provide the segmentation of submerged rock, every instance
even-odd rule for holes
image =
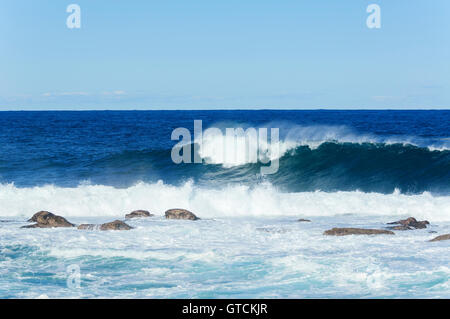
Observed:
[[[35,222],[35,224],[31,225],[24,226],[21,228],[46,228],[67,227],[75,227],[75,225],[69,222],[64,218],[60,216],[55,215],[52,213],[45,211],[40,211],[32,216],[28,221],[29,222]]]
[[[311,222],[311,220],[307,219],[299,219],[298,222]]]
[[[100,226],[101,225],[91,224],[82,224],[78,226],[77,229],[82,230],[94,230],[99,228]]]
[[[392,231],[375,229],[371,229],[351,228],[334,228],[324,232],[324,235],[332,236],[336,236],[357,235],[379,235],[384,234],[391,235],[395,235]]]
[[[450,240],[450,234],[444,234],[446,235],[441,235],[429,241],[431,242],[435,242],[439,241]]]
[[[154,215],[149,212],[144,210],[137,210],[125,215],[126,220],[127,219],[143,217],[150,217]]]
[[[275,227],[259,227],[261,228],[256,228],[257,231],[260,231],[270,233],[276,233],[281,234],[289,232],[289,230],[283,228]]]
[[[165,215],[166,219],[174,219],[193,220],[197,220],[199,219],[196,215],[191,212],[187,210],[181,209],[171,209],[167,211],[166,210]]]
[[[418,221],[413,217],[411,217],[404,220],[400,220],[395,222],[388,223],[389,225],[393,225],[398,224],[399,226],[388,227],[390,228],[388,229],[399,230],[406,230],[419,229],[423,229],[427,227],[430,223],[427,221]]]
[[[413,228],[408,226],[400,225],[398,226],[387,227],[389,228],[387,229],[394,230],[413,230]]]
[[[104,231],[111,230],[129,230],[134,228],[130,226],[122,221],[118,220],[115,220],[115,221],[98,225],[94,224],[82,224],[77,227],[80,230],[100,230]]]

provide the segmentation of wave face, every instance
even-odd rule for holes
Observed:
[[[19,188],[52,185],[60,187],[76,187],[81,184],[112,186],[118,188],[128,188],[140,182],[151,184],[161,181],[165,184],[180,187],[189,181],[202,188],[221,189],[226,186],[246,186],[251,188],[267,182],[281,192],[365,192],[413,194],[429,193],[442,196],[450,195],[450,111],[200,111],[159,112],[5,112],[0,114],[0,184],[13,184]],[[260,176],[261,166],[268,166],[245,156],[245,152],[236,147],[232,148],[220,143],[220,136],[211,135],[203,137],[203,145],[199,152],[204,164],[174,164],[171,159],[171,149],[177,143],[169,138],[174,128],[185,127],[193,133],[193,122],[202,119],[204,129],[215,127],[223,131],[227,128],[280,128],[279,156],[268,153],[268,157],[280,160],[277,174]],[[245,137],[239,137],[238,144],[245,143]],[[192,136],[192,150],[196,137]],[[262,152],[261,147],[252,150]]]
[[[346,143],[324,143],[314,150],[307,147],[298,147],[287,153],[280,160],[280,172],[269,179],[277,184],[285,185],[287,189],[295,191],[313,191],[318,189],[328,191],[345,191],[360,190],[366,192],[390,193],[397,189],[406,194],[415,194],[427,191],[440,194],[450,194],[450,151],[434,151],[410,145],[395,144],[389,145],[364,143],[360,144]]]
[[[80,184],[98,184],[119,187],[129,187],[139,182],[155,183],[160,180],[166,183],[178,186],[190,180],[201,186],[214,188],[230,184],[256,185],[266,181],[287,192],[323,191],[327,192],[348,191],[378,192],[386,195],[397,190],[405,194],[417,194],[428,192],[439,195],[450,195],[450,151],[434,151],[412,145],[395,144],[349,143],[325,142],[314,148],[307,146],[295,146],[285,149],[279,159],[279,170],[275,174],[260,176],[261,167],[269,165],[258,162],[243,162],[241,158],[233,162],[222,162],[220,156],[215,153],[214,160],[207,156],[203,158],[203,164],[185,164],[175,165],[171,160],[169,150],[126,151],[93,161],[79,168],[68,168],[68,174],[64,176],[71,183],[51,183],[61,186],[75,187]],[[56,166],[52,174],[64,174],[65,168]]]

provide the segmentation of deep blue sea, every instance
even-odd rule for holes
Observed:
[[[288,298],[331,297],[450,297],[450,266],[449,242],[429,243],[430,238],[450,232],[450,111],[278,111],[270,110],[248,111],[92,111],[0,112],[0,298],[91,297],[159,298],[170,297],[234,298],[283,297]],[[275,174],[261,175],[262,162],[243,159],[241,150],[221,144],[219,135],[204,136],[200,150],[194,139],[194,120],[202,120],[203,130],[216,127],[225,133],[226,128],[277,128],[279,132],[278,154],[279,168]],[[148,209],[155,217],[129,221],[134,230],[126,232],[83,231],[74,229],[19,229],[36,212],[44,209],[63,216],[75,223],[104,222],[119,218],[136,209]],[[387,222],[410,216],[431,221],[430,227],[424,230],[400,231],[394,236],[373,236],[329,238],[321,234],[333,226],[384,228]],[[170,155],[177,141],[170,136],[175,128],[187,128],[193,135],[189,148],[201,158],[202,163],[174,163]],[[165,210],[176,207],[187,208],[202,218],[196,222],[164,220]],[[68,287],[68,266],[79,266],[82,285],[78,288]],[[298,218],[310,218],[312,223],[297,223]]]
[[[120,187],[128,187],[140,182],[153,183],[159,180],[172,185],[179,185],[191,180],[200,185],[235,183],[253,185],[261,165],[256,164],[240,165],[224,168],[219,162],[212,165],[177,165],[172,162],[170,152],[176,142],[171,140],[171,132],[178,127],[188,128],[193,134],[193,120],[202,120],[204,129],[211,127],[255,127],[280,128],[281,141],[294,143],[281,156],[279,173],[266,177],[269,182],[287,191],[297,192],[322,190],[327,192],[360,190],[366,192],[392,193],[396,188],[402,193],[412,194],[427,191],[446,195],[450,194],[450,111],[146,111],[97,112],[0,112],[0,181],[5,184],[13,183],[18,187],[29,187],[50,184],[63,187],[75,187],[83,182]]]

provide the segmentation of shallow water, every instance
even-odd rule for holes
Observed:
[[[337,217],[314,217],[312,223],[299,223],[294,217],[234,218],[203,219],[195,222],[166,220],[159,216],[128,221],[135,229],[128,231],[84,231],[73,229],[19,229],[25,223],[23,219],[3,218],[0,224],[0,298],[57,298],[66,297],[97,298],[101,297],[122,298],[313,298],[317,297],[350,298],[413,298],[450,297],[450,259],[448,242],[426,242],[439,234],[450,233],[450,222],[434,223],[426,230],[396,232],[396,235],[331,237],[322,236],[323,231],[332,227],[347,226],[380,228],[399,216],[358,217],[351,214]],[[80,288],[68,286],[67,266],[79,265],[81,282]],[[112,218],[77,217],[69,220],[76,223],[108,221]],[[430,230],[439,232],[430,235]]]

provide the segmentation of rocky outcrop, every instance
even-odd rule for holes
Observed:
[[[115,220],[115,221],[98,225],[94,224],[83,224],[78,226],[79,231],[80,230],[97,230],[97,229],[102,231],[113,230],[130,230],[134,228],[125,223],[119,220]]]
[[[47,228],[68,227],[75,227],[75,225],[69,222],[64,218],[60,216],[55,215],[52,213],[45,211],[40,211],[32,216],[28,221],[29,222],[35,222],[35,224],[24,226],[21,228]]]
[[[144,217],[150,217],[154,215],[149,212],[144,210],[137,210],[125,215],[125,218],[128,219]]]
[[[125,223],[119,220],[115,220],[115,221],[107,223],[100,225],[100,230],[129,230],[134,228]]]
[[[395,235],[392,231],[375,229],[371,229],[351,228],[334,228],[324,232],[324,235],[332,236],[336,236],[357,235],[380,235],[384,234],[389,235]]]
[[[413,217],[411,217],[404,220],[400,220],[395,222],[387,223],[390,225],[398,225],[396,226],[389,227],[389,229],[396,230],[406,230],[419,229],[423,229],[427,227],[430,223],[427,221],[418,221]]]
[[[311,220],[307,219],[298,219],[298,222],[311,222]]]
[[[450,240],[450,234],[444,234],[446,235],[441,235],[429,241],[431,242],[435,242],[439,241]]]
[[[184,209],[171,209],[167,211],[166,210],[165,215],[166,219],[173,219],[192,220],[197,220],[199,219],[196,215],[189,211]]]

